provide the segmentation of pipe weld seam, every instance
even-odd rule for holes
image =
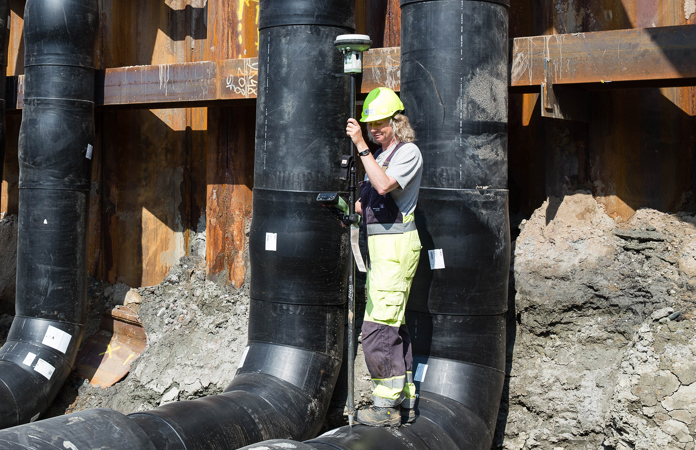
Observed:
[[[327,27],[344,29],[348,31],[352,31],[355,29],[344,24],[340,24],[324,23],[323,21],[320,23],[280,23],[268,25],[264,25],[259,27],[259,31],[275,28],[281,27],[302,26],[306,26]]]
[[[72,368],[73,366],[66,357],[68,356],[45,344],[32,341],[23,340],[22,338],[15,338],[11,339],[7,339],[6,343],[19,343],[31,346],[41,350],[44,350],[54,356],[62,362],[64,366]],[[25,370],[31,369],[31,368],[18,363],[12,360],[4,359],[5,352],[2,352],[2,348],[0,348],[0,359],[14,364],[19,366]]]
[[[292,351],[299,351],[308,353],[313,354],[322,355],[337,362],[342,362],[342,357],[333,356],[330,354],[322,352],[309,350],[294,346],[285,344],[277,343],[270,343],[270,342],[253,339],[249,339],[247,345],[248,346],[253,343],[277,347],[283,347],[288,349]],[[262,373],[282,379],[271,373],[261,372]]]
[[[47,188],[37,187],[23,186],[20,182],[19,189],[34,190],[57,191],[65,191],[78,192],[87,193],[91,192],[91,188],[71,188],[53,187]]]
[[[29,100],[48,100],[52,102],[76,102],[95,105],[95,101],[75,98],[63,97],[40,97],[24,96],[22,101],[26,103]],[[26,93],[26,87],[25,90]]]
[[[347,195],[349,192],[346,190],[336,190],[332,191],[329,189],[302,190],[284,189],[272,188],[254,187],[253,190],[257,190],[271,192],[282,192],[304,194],[316,194],[316,193],[329,191]]]
[[[72,322],[68,321],[62,321],[46,318],[37,317],[22,315],[15,315],[15,318],[19,318],[31,320],[37,320],[51,322],[59,324],[67,324],[75,326],[84,328],[85,327],[85,323]]]
[[[500,5],[505,7],[509,9],[510,7],[510,0],[461,0],[473,3],[491,3]],[[402,8],[410,4],[424,3],[445,2],[444,0],[401,0],[400,7]]]
[[[85,69],[89,70],[96,71],[95,67],[92,64],[92,66],[76,64],[67,64],[45,63],[34,63],[32,64],[28,64],[24,65],[25,71],[26,74],[26,68],[35,67],[72,67]]]
[[[188,448],[183,438],[173,426],[168,421],[157,415],[146,412],[135,412],[137,413],[128,414],[127,417],[135,416],[139,415],[146,416],[154,418],[158,421],[164,423],[177,437],[184,448],[184,450],[187,450]]]

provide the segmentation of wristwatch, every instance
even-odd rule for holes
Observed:
[[[368,148],[366,149],[358,152],[359,156],[363,157],[368,155],[369,153],[370,155],[370,149]]]

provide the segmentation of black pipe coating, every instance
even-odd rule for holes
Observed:
[[[28,0],[25,7],[24,22],[25,66],[24,102],[19,139],[19,215],[17,255],[16,314],[5,345],[0,350],[0,427],[4,428],[36,420],[49,406],[72,369],[84,329],[86,300],[86,236],[94,134],[94,75],[93,60],[98,16],[96,0]]]
[[[415,380],[419,396],[416,407],[420,415],[413,424],[399,428],[397,432],[361,426],[338,428],[302,444],[301,449],[490,449],[505,375],[505,320],[510,254],[507,179],[507,54],[508,0],[477,1],[465,0],[402,0],[401,97],[423,155],[424,169],[416,220],[423,249],[407,307],[406,319],[412,338]],[[246,447],[280,449],[297,443],[277,440]]]
[[[129,416],[150,436],[156,448],[177,449],[235,448],[271,438],[307,439],[316,435],[325,416],[342,361],[348,240],[340,225],[315,201],[318,191],[341,191],[339,176],[340,160],[346,146],[344,131],[349,90],[348,80],[342,76],[342,57],[332,44],[336,36],[352,31],[353,4],[351,0],[309,1],[262,0],[260,4],[259,79],[257,107],[255,169],[252,222],[249,241],[251,270],[249,340],[236,377],[222,395],[188,402],[171,403],[152,411]]]
[[[0,185],[2,184],[3,176],[5,150],[6,146],[6,129],[5,125],[6,103],[5,95],[6,93],[6,77],[7,55],[7,31],[10,25],[9,18],[10,7],[9,0],[0,0]]]

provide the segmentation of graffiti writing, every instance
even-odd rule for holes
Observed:
[[[257,60],[245,59],[243,62],[243,67],[238,67],[235,74],[228,75],[226,79],[226,87],[231,90],[234,94],[241,95],[246,98],[255,97],[257,94],[257,87],[258,65]]]

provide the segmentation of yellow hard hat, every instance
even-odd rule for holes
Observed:
[[[404,110],[404,105],[394,91],[385,87],[380,87],[371,91],[368,95],[364,103],[362,114],[360,122],[372,122],[391,117],[398,112]]]

